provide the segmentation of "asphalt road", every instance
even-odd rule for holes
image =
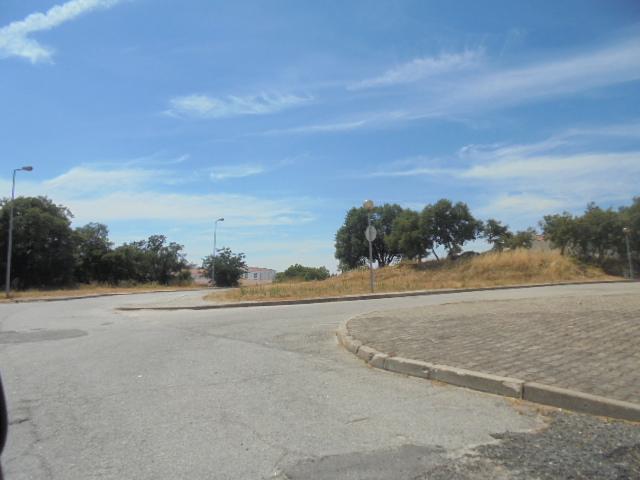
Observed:
[[[552,287],[325,304],[202,311],[150,312],[119,312],[113,308],[130,304],[165,303],[175,296],[198,296],[198,292],[150,294],[57,302],[0,305],[0,365],[9,402],[11,427],[8,448],[2,458],[7,480],[28,479],[323,479],[514,478],[564,478],[569,470],[602,474],[608,478],[632,478],[640,464],[640,426],[568,414],[554,413],[494,396],[372,369],[336,345],[334,332],[340,322],[355,314],[378,310],[471,300],[640,292],[639,284]],[[590,430],[598,442],[572,443],[572,435],[583,440]]]

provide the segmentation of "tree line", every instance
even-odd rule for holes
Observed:
[[[640,197],[635,197],[630,206],[623,206],[616,209],[610,208],[604,209],[591,202],[582,215],[574,215],[568,212],[545,216],[541,222],[543,234],[564,253],[568,253],[583,261],[601,266],[610,273],[621,274],[627,269],[627,240],[633,265],[636,272],[640,269]]]
[[[20,289],[97,282],[117,285],[128,282],[170,284],[191,282],[191,277],[182,245],[168,241],[164,235],[152,235],[148,239],[126,243],[116,247],[110,240],[108,227],[100,223],[91,223],[75,228],[71,227],[72,213],[66,206],[57,205],[45,197],[20,197],[14,200],[14,238],[12,262],[12,287]],[[474,217],[465,203],[442,199],[418,211],[403,208],[396,204],[386,204],[376,207],[370,213],[361,207],[349,209],[335,237],[335,255],[342,271],[365,265],[368,260],[368,243],[364,236],[368,214],[378,233],[373,245],[373,257],[380,267],[402,259],[438,258],[437,249],[444,250],[449,258],[457,258],[466,242],[484,238],[496,250],[531,247],[536,232],[532,228],[512,233],[507,226],[495,219],[481,220]],[[628,240],[635,272],[640,271],[640,196],[628,206],[605,209],[590,203],[582,215],[566,213],[545,216],[540,224],[544,237],[563,252],[574,256],[583,261],[599,265],[610,273],[621,274],[627,267],[626,249]],[[215,258],[215,280],[217,285],[235,285],[246,270],[245,256],[222,248]],[[279,281],[323,279],[329,276],[328,270],[295,264],[277,276]],[[0,200],[0,270],[5,272],[10,200]],[[204,258],[202,267],[210,278],[213,256]]]
[[[109,239],[108,227],[100,223],[92,223],[76,228],[71,227],[72,213],[68,208],[54,203],[46,197],[18,197],[14,202],[13,250],[12,261],[12,287],[20,289],[69,285],[75,283],[86,283],[97,282],[117,285],[124,282],[169,284],[190,282],[191,278],[182,245],[168,241],[164,235],[152,235],[148,239],[123,244],[116,247]],[[6,257],[9,221],[10,200],[0,200],[0,271],[6,271]]]
[[[442,199],[435,203],[426,205],[420,212],[394,204],[385,204],[375,207],[370,213],[363,207],[349,209],[335,237],[335,256],[339,262],[339,268],[343,271],[366,265],[368,261],[368,243],[364,234],[370,214],[372,225],[377,229],[377,236],[372,245],[373,260],[381,267],[402,259],[420,260],[432,256],[439,261],[437,249],[444,250],[449,258],[457,258],[466,242],[483,239],[492,245],[493,250],[521,248],[530,248],[537,232],[532,228],[515,232],[510,231],[508,226],[495,219],[481,220],[474,217],[466,203]],[[639,264],[640,237],[640,197],[634,199],[631,206],[615,209],[603,209],[592,203],[588,205],[584,214],[576,216],[569,213],[545,216],[540,225],[545,238],[565,253],[573,255],[583,261],[598,264],[611,273],[622,273],[625,264],[626,250],[624,227],[629,229],[629,241],[635,265]]]
[[[371,215],[371,224],[377,229],[377,236],[373,242],[373,258],[380,267],[401,259],[422,259],[432,255],[438,260],[437,247],[444,249],[448,257],[453,258],[460,254],[465,243],[484,237],[497,251],[506,248],[530,247],[536,231],[530,230],[513,233],[508,227],[497,220],[491,218],[486,223],[474,217],[466,203],[462,202],[454,203],[447,199],[441,199],[435,203],[426,205],[420,212],[394,204],[386,204],[375,207],[370,213],[363,207],[353,208],[348,211],[343,224],[336,233],[335,244],[335,256],[339,262],[339,268],[343,271],[365,265],[368,260],[368,242],[364,235],[368,222],[368,215]]]

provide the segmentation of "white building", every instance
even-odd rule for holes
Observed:
[[[274,281],[276,275],[276,271],[272,269],[256,267],[248,267],[247,271],[242,276],[241,284],[247,284],[270,283]]]

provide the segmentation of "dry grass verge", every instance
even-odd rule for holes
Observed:
[[[0,303],[5,303],[13,300],[42,299],[62,297],[77,297],[110,294],[144,293],[151,291],[193,290],[204,288],[193,285],[175,286],[169,286],[157,284],[144,284],[135,286],[121,287],[117,287],[105,285],[83,285],[74,287],[48,290],[46,289],[37,289],[18,291],[11,291],[11,299],[0,298]]]
[[[468,288],[546,283],[611,280],[618,278],[607,275],[598,268],[582,265],[571,258],[563,256],[557,251],[516,250],[502,253],[488,253],[464,260],[453,261],[427,262],[419,264],[403,264],[376,270],[376,292],[395,292],[420,290]],[[283,283],[243,287],[229,291],[215,297],[208,295],[207,299],[218,301],[235,301],[297,299],[360,294],[369,292],[369,271],[364,269],[332,277],[323,281]]]

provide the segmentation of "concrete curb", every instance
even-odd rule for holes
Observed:
[[[422,361],[393,356],[378,351],[362,343],[351,335],[348,328],[349,319],[342,323],[336,332],[339,344],[372,367],[419,378],[434,380],[453,385],[489,393],[594,415],[609,417],[631,421],[640,422],[640,404],[631,403],[585,393],[573,390],[550,386],[518,379],[500,376],[443,365],[437,365]]]
[[[570,282],[537,284],[515,285],[461,289],[424,290],[416,291],[381,293],[327,297],[322,297],[293,300],[255,301],[188,306],[144,307],[119,307],[118,310],[127,311],[147,310],[162,311],[191,310],[213,310],[231,308],[274,306],[297,305],[351,301],[370,300],[405,297],[437,295],[469,292],[516,289],[561,286],[620,283],[632,283],[636,280],[615,280]]]
[[[640,405],[634,403],[622,401],[562,388],[545,385],[533,382],[524,383],[523,399],[534,402],[595,415],[617,418],[638,422],[640,421]]]
[[[104,297],[117,296],[137,295],[141,294],[160,293],[190,292],[197,291],[203,291],[207,289],[194,288],[192,289],[178,289],[162,290],[164,289],[135,292],[118,292],[97,294],[81,295],[71,296],[51,297],[21,298],[13,299],[6,301],[0,302],[0,305],[5,304],[28,303],[65,301],[72,300],[87,299]]]

